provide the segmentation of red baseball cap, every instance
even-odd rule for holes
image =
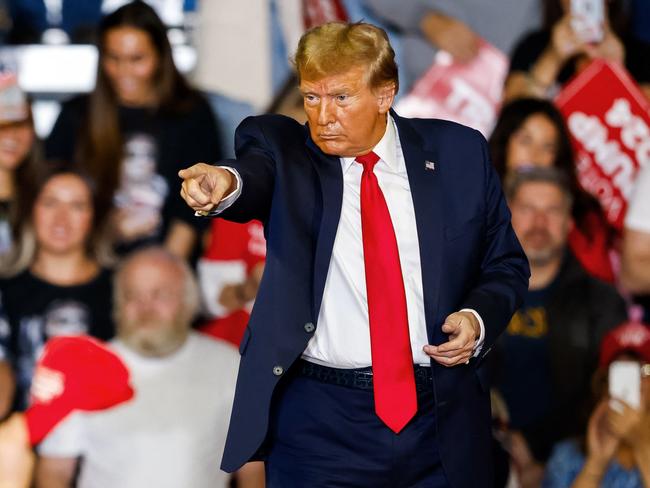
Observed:
[[[631,321],[622,323],[605,335],[601,344],[599,366],[607,366],[620,354],[626,352],[631,352],[639,356],[642,360],[650,363],[650,327],[640,322]]]
[[[35,369],[44,368],[48,373],[60,379],[60,388],[47,398],[39,397],[32,389],[31,404],[25,413],[31,445],[37,444],[62,420],[74,410],[96,411],[106,409],[131,399],[135,393],[129,383],[129,371],[119,357],[98,340],[85,336],[59,336],[48,341]]]

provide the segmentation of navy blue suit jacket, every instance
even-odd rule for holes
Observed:
[[[406,119],[393,113],[404,154],[415,212],[421,259],[425,314],[429,341],[438,345],[448,339],[440,329],[447,315],[462,308],[474,308],[484,320],[486,332],[482,353],[467,365],[446,368],[433,362],[440,451],[445,471],[452,486],[484,486],[491,476],[490,455],[491,425],[488,386],[482,367],[483,359],[519,305],[527,288],[529,273],[527,261],[510,224],[510,215],[496,174],[490,162],[485,139],[476,131],[447,121]],[[241,196],[222,216],[233,221],[262,220],[267,238],[266,268],[248,327],[240,346],[241,361],[231,422],[221,468],[233,472],[255,455],[266,437],[272,396],[278,381],[305,349],[317,320],[342,204],[343,180],[340,158],[322,153],[309,137],[308,127],[282,116],[266,115],[245,119],[236,132],[236,159],[220,163],[236,168],[244,181]]]

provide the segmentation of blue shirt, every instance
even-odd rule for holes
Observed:
[[[577,477],[585,464],[586,459],[575,441],[565,441],[556,445],[546,467],[545,477],[542,484],[542,488],[551,488],[570,487]],[[639,470],[635,468],[627,470],[613,459],[609,465],[601,481],[600,486],[610,488],[643,488],[643,484]]]

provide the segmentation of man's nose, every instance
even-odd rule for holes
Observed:
[[[538,210],[534,212],[533,221],[534,226],[539,228],[546,229],[548,226],[548,216],[545,211]]]
[[[143,297],[138,300],[134,307],[135,315],[141,319],[149,317],[156,312],[156,304],[153,299]]]
[[[334,122],[334,115],[333,106],[331,102],[325,99],[322,99],[319,106],[318,111],[319,109],[318,116],[318,121],[319,125],[326,126],[333,122]]]

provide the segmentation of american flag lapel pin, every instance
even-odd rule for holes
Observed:
[[[427,170],[434,171],[435,169],[435,163],[432,161],[426,160],[425,163],[425,169]]]

